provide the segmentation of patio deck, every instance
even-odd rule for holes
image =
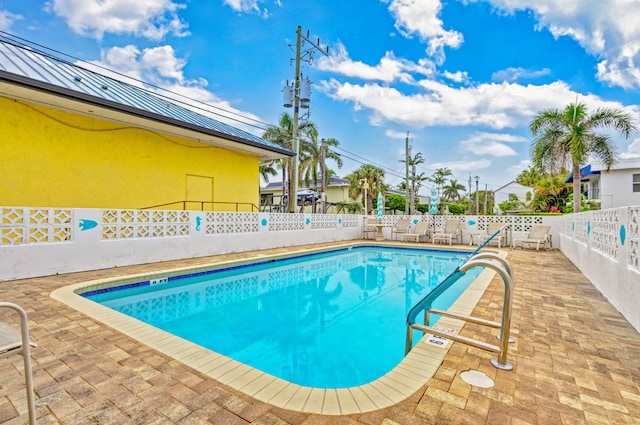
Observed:
[[[0,300],[19,303],[29,313],[31,338],[39,344],[32,352],[39,424],[301,424],[376,424],[640,424],[640,335],[559,251],[509,251],[508,258],[515,270],[515,288],[511,331],[517,342],[509,347],[509,361],[515,366],[512,372],[497,370],[488,362],[496,355],[458,343],[453,344],[434,377],[410,398],[394,406],[368,413],[346,416],[322,416],[284,410],[252,399],[215,381],[152,349],[50,298],[48,293],[59,287],[88,280],[132,274],[159,269],[157,264],[142,265],[0,283]],[[10,425],[26,423],[26,403],[21,356],[0,360],[0,423]],[[496,276],[474,310],[474,316],[498,321],[503,295],[502,281]],[[256,252],[164,262],[162,267],[181,267],[206,264],[216,259],[251,258]],[[460,373],[470,369],[483,371],[496,382],[493,388],[472,387],[460,378]],[[489,329],[467,323],[460,334],[489,340]],[[282,253],[288,249],[274,249],[267,253]]]

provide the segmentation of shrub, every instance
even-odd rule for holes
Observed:
[[[466,206],[459,204],[450,204],[448,207],[449,212],[452,214],[457,215],[464,214],[466,210]]]

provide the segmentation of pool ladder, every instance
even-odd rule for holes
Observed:
[[[491,359],[491,364],[496,368],[509,371],[514,368],[507,360],[508,344],[515,341],[510,337],[510,328],[514,281],[513,270],[509,262],[498,254],[490,252],[477,253],[477,249],[469,260],[454,271],[411,309],[407,317],[407,327],[405,355],[412,349],[413,329],[459,342],[488,351],[498,353],[498,359]],[[504,283],[504,298],[501,323],[442,310],[431,307],[433,301],[469,270],[476,267],[487,267],[497,272],[501,277]],[[431,313],[477,324],[500,329],[498,337],[499,346],[459,335],[452,335],[429,326]],[[419,311],[424,311],[424,324],[416,323],[416,318]]]

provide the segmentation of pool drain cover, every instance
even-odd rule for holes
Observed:
[[[490,378],[483,372],[474,370],[470,370],[461,373],[461,378],[467,383],[474,386],[485,388],[490,388],[494,386],[494,381]]]

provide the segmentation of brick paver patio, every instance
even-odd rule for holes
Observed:
[[[348,416],[322,416],[284,410],[252,399],[215,381],[164,355],[50,298],[49,293],[58,287],[87,280],[158,270],[157,264],[135,266],[0,283],[0,300],[18,303],[28,310],[31,337],[39,346],[32,351],[39,424],[260,424],[264,425],[363,424],[371,425],[454,424],[640,424],[640,335],[558,250],[542,252],[515,250],[508,253],[516,274],[511,334],[517,341],[510,346],[509,361],[515,366],[511,372],[496,369],[488,362],[496,355],[455,342],[434,377],[410,398],[392,407],[368,413]],[[10,425],[27,423],[26,404],[21,356],[0,360],[0,423]],[[499,320],[503,294],[502,281],[496,276],[472,315],[492,320]],[[496,382],[493,388],[470,386],[459,375],[469,369],[483,371]],[[163,263],[162,268],[204,264],[216,259],[251,257],[254,253],[239,254]],[[487,328],[467,323],[461,334],[495,342]]]

